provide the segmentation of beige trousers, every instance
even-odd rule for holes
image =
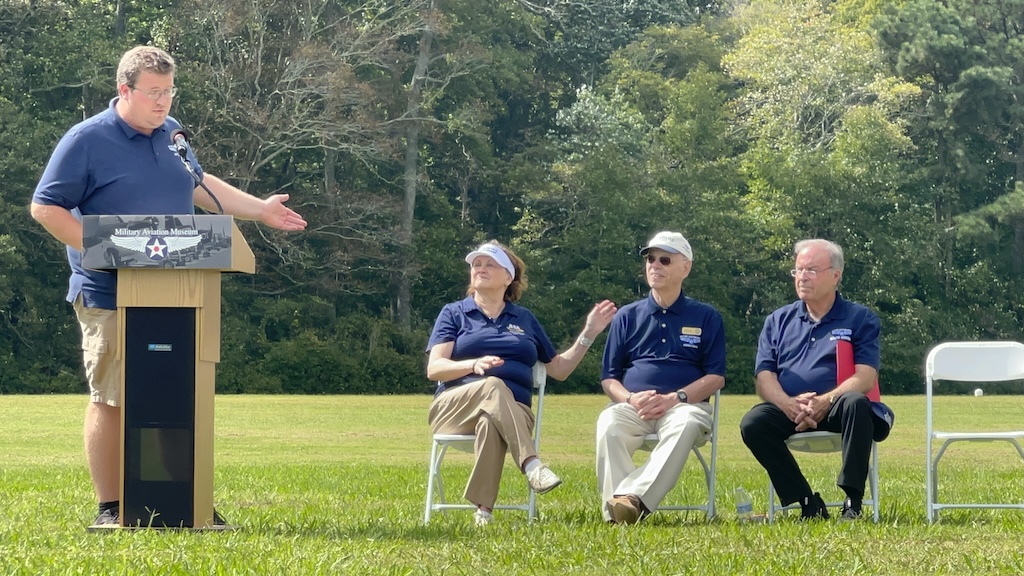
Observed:
[[[535,418],[529,407],[517,402],[511,392],[500,378],[488,377],[478,381],[447,390],[434,399],[429,410],[429,421],[433,434],[475,434],[475,462],[464,493],[465,498],[476,505],[492,509],[497,499],[506,451],[510,451],[514,461],[521,470],[525,461],[537,455],[532,434]]]
[[[116,407],[120,407],[120,394],[121,372],[120,355],[117,349],[119,344],[117,323],[118,317],[117,311],[98,308],[88,308],[84,306],[82,296],[78,295],[73,304],[74,310],[80,324],[82,339],[83,362],[90,391],[90,401]]]
[[[597,474],[602,497],[602,513],[606,521],[613,520],[607,503],[613,496],[632,494],[638,496],[647,508],[653,512],[678,480],[692,447],[706,442],[711,437],[712,409],[708,402],[693,404],[676,404],[659,420],[642,420],[635,409],[626,403],[614,403],[607,406],[599,416],[596,432]],[[656,432],[660,439],[646,463],[638,467],[633,462],[633,455],[643,444],[645,436]]]

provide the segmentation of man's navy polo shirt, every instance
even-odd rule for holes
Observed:
[[[775,373],[784,391],[792,397],[808,391],[823,395],[837,386],[836,340],[846,340],[852,343],[855,364],[863,364],[878,369],[880,365],[880,322],[877,316],[865,306],[845,300],[837,291],[835,303],[820,322],[815,322],[807,312],[804,302],[797,301],[773,312],[766,320],[759,338],[755,374],[765,370]]]
[[[33,196],[33,203],[59,206],[69,210],[79,219],[83,215],[153,215],[194,213],[193,194],[196,184],[182,163],[170,140],[170,132],[181,127],[171,116],[149,136],[138,132],[116,113],[116,97],[106,110],[72,127],[57,144]],[[81,252],[67,247],[68,259],[72,270],[67,300],[72,303],[80,292],[86,307],[116,309],[116,273],[107,271],[88,270],[81,267]],[[189,159],[201,178],[202,169],[190,150]]]
[[[602,379],[617,379],[631,392],[654,390],[662,394],[675,391],[708,374],[726,376],[726,352],[724,326],[721,315],[711,306],[681,294],[667,310],[658,305],[652,296],[625,306],[618,312],[611,326],[603,358]]]
[[[503,364],[485,372],[485,376],[494,376],[503,380],[512,392],[517,402],[531,406],[533,384],[532,367],[538,362],[549,363],[558,352],[531,311],[507,301],[504,309],[497,319],[491,320],[478,307],[471,296],[462,300],[446,305],[439,314],[427,345],[427,352],[437,344],[454,342],[451,360],[462,360],[490,355],[504,359]],[[464,377],[438,385],[436,395],[451,387],[481,378],[474,373]]]

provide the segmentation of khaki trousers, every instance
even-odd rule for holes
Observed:
[[[492,509],[497,499],[506,451],[510,451],[514,461],[521,471],[525,461],[537,455],[532,434],[535,418],[529,407],[517,402],[511,392],[501,379],[492,376],[442,392],[431,404],[428,418],[433,434],[475,434],[475,462],[464,493],[465,498],[476,505]]]
[[[119,317],[117,311],[98,308],[88,308],[84,306],[82,296],[78,295],[72,304],[81,328],[83,361],[90,392],[90,401],[116,407],[120,407],[121,370],[117,322]]]
[[[708,402],[693,404],[676,404],[659,420],[642,420],[636,409],[626,403],[613,403],[606,407],[599,416],[596,433],[597,470],[598,482],[602,497],[602,513],[606,521],[613,520],[607,503],[613,496],[632,494],[638,496],[648,510],[653,512],[676,483],[693,446],[703,444],[711,438],[712,408]],[[645,435],[657,432],[660,439],[646,463],[638,467],[633,462],[633,455],[643,444]]]

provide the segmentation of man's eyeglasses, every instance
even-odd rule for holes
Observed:
[[[797,277],[802,275],[810,278],[814,278],[820,273],[833,268],[831,266],[821,270],[811,269],[796,268],[791,270],[790,273],[792,277]]]
[[[163,97],[174,98],[178,91],[177,87],[172,87],[165,90],[153,90],[144,93],[149,100],[156,101]],[[139,89],[132,87],[132,90],[142,92]]]
[[[660,263],[663,266],[668,266],[672,264],[672,259],[668,256],[664,255],[660,256],[648,255],[646,257],[646,261],[648,264],[652,264],[656,261]]]

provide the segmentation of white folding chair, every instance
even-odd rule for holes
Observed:
[[[461,451],[473,453],[474,449],[475,434],[433,434],[427,485],[424,523],[429,523],[433,511],[443,511],[451,509],[464,509],[475,510],[476,506],[472,504],[463,504],[449,503],[446,499],[441,472],[441,465],[448,448],[451,447]],[[535,449],[539,452],[544,396],[546,384],[546,369],[543,363],[539,362],[533,366],[533,384],[537,397],[535,405],[535,417],[533,433]],[[526,511],[531,521],[537,518],[535,490],[529,488],[528,502],[521,504],[497,504],[494,508],[498,510],[519,510]]]
[[[786,443],[791,451],[811,453],[827,453],[842,452],[841,433],[822,431],[798,432],[788,438]],[[879,523],[879,486],[877,442],[872,442],[868,476],[870,497],[863,499],[862,505],[871,507],[873,511],[873,522]],[[777,501],[774,485],[769,478],[768,487],[768,522],[773,523],[776,513],[800,508],[800,503],[794,503],[784,506]],[[844,505],[843,501],[826,502],[826,507],[840,508]]]
[[[994,441],[1006,441],[1013,445],[1023,460],[1024,450],[1018,440],[1024,439],[1024,431],[980,432],[943,432],[935,429],[933,423],[933,390],[935,382],[940,380],[965,382],[988,383],[1024,379],[1024,344],[1010,341],[978,341],[974,342],[950,342],[937,345],[929,353],[926,360],[926,442],[927,446],[926,479],[926,512],[928,523],[934,522],[940,509],[976,508],[983,509],[1024,509],[1024,503],[976,503],[940,504],[938,497],[938,463],[951,443],[961,441],[985,442]],[[933,452],[933,442],[941,439],[941,445],[937,452]]]
[[[711,520],[715,515],[715,497],[719,409],[720,391],[715,391],[713,403],[712,427],[709,441],[695,443],[691,450],[703,468],[708,495],[708,500],[703,504],[677,505],[661,505],[656,510],[678,511],[692,510],[705,512],[707,519]],[[646,436],[640,450],[652,451],[659,441],[659,436],[655,433]],[[710,457],[706,459],[701,450],[701,446],[706,446],[710,441]]]

